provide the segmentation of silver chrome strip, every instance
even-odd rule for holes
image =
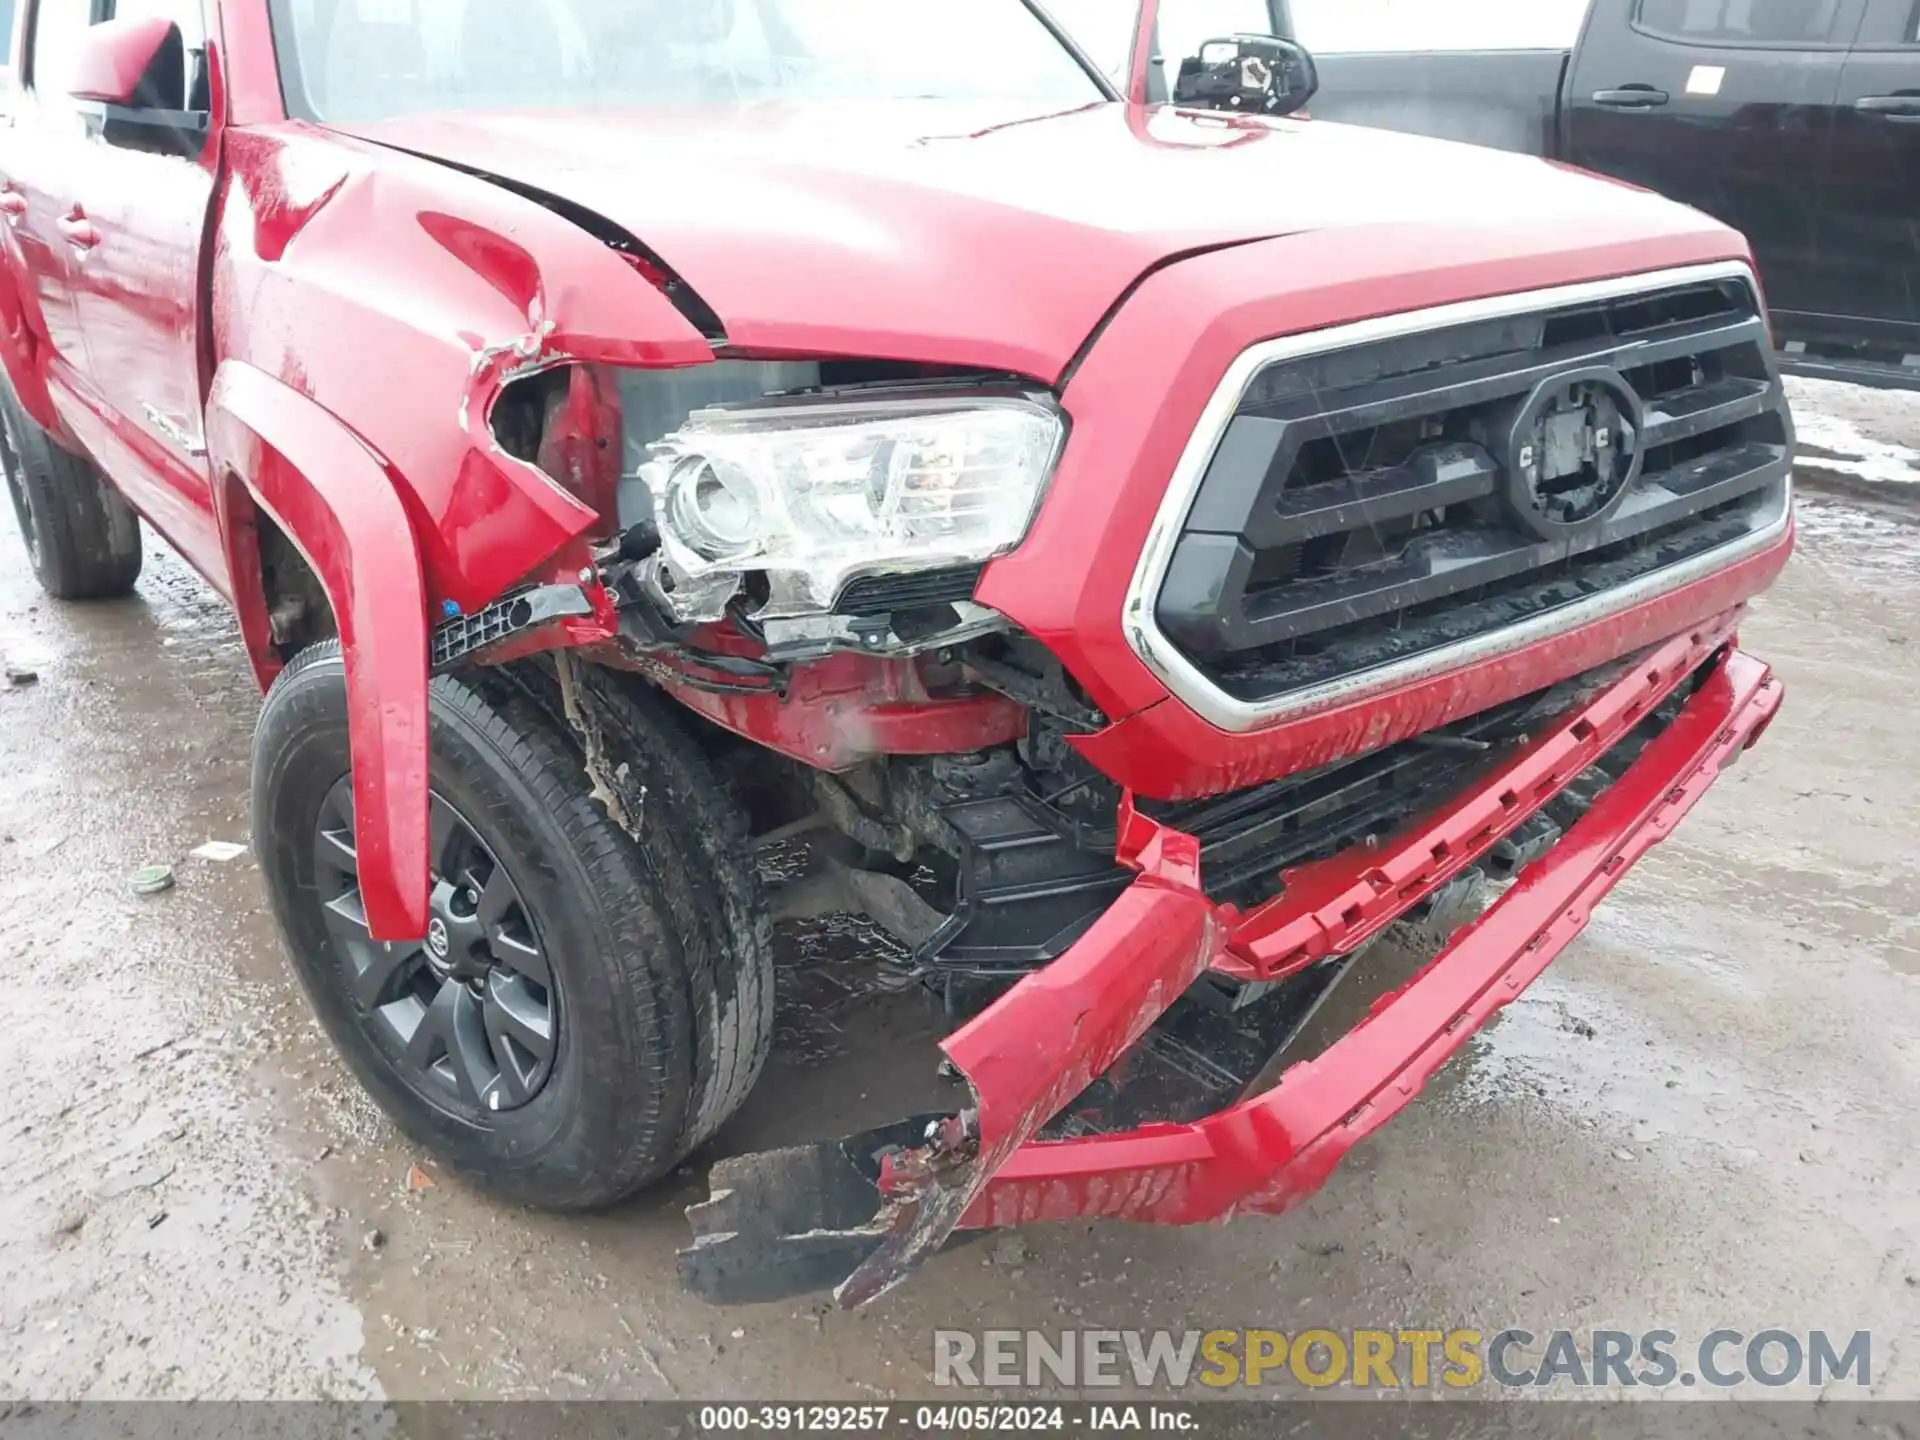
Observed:
[[[1776,543],[1789,529],[1792,507],[1791,472],[1779,517],[1754,535],[1587,600],[1498,631],[1261,702],[1242,701],[1221,690],[1175,647],[1157,625],[1157,600],[1182,529],[1217,450],[1250,382],[1274,361],[1326,353],[1434,330],[1709,281],[1742,279],[1756,300],[1759,292],[1750,266],[1738,261],[1646,273],[1566,287],[1490,298],[1375,319],[1265,342],[1246,351],[1233,363],[1208,403],[1172,477],[1126,597],[1123,625],[1132,649],[1180,700],[1219,729],[1241,733],[1445,672],[1561,634],[1689,584]]]

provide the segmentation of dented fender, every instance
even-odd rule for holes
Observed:
[[[649,279],[607,243],[540,205],[474,176],[295,121],[232,132],[212,270],[213,344],[222,361],[240,360],[322,405],[389,463],[382,487],[396,494],[413,521],[430,601],[469,613],[499,598],[508,588],[584,558],[584,543],[611,523],[569,480],[503,451],[491,429],[491,412],[504,389],[525,375],[568,364],[670,368],[709,363],[714,350]]]
[[[346,658],[356,817],[367,919],[378,939],[421,935],[427,926],[429,737],[427,705],[431,628],[441,616],[472,615],[517,586],[578,572],[592,538],[608,530],[606,485],[584,483],[592,457],[549,446],[560,474],[505,452],[491,428],[493,405],[517,378],[562,364],[675,367],[712,361],[712,347],[642,272],[604,241],[550,210],[483,179],[294,121],[231,129],[212,249],[209,326],[215,367],[205,416],[215,500],[232,592],[258,679],[269,684],[279,668],[263,601],[255,512],[271,517],[309,564],[329,598]]]
[[[345,661],[360,879],[369,928],[377,939],[398,939],[425,933],[428,917],[428,619],[426,590],[416,532],[379,456],[319,404],[251,366],[228,360],[217,370],[207,409],[208,454],[216,476],[241,477],[250,501],[277,523],[321,581],[335,616]],[[233,566],[240,538],[229,514],[222,528]]]

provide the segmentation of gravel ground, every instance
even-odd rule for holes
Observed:
[[[1576,945],[1309,1204],[1291,1217],[1188,1232],[1075,1224],[940,1256],[913,1285],[856,1315],[806,1301],[717,1313],[680,1294],[672,1276],[683,1205],[705,1194],[697,1169],[612,1215],[562,1219],[494,1206],[435,1173],[365,1100],[317,1034],[272,933],[253,861],[190,858],[206,840],[241,842],[254,694],[224,606],[157,543],[135,600],[67,608],[40,599],[10,528],[0,539],[0,654],[39,681],[0,689],[0,986],[10,1104],[0,1118],[0,1400],[127,1397],[546,1398],[925,1395],[935,1327],[1474,1326],[1667,1328],[1695,1339],[1716,1327],[1872,1330],[1874,1396],[1920,1399],[1920,831],[1911,706],[1920,685],[1920,512],[1902,501],[1920,443],[1920,400],[1806,386],[1796,394],[1820,466],[1873,470],[1870,505],[1815,496],[1802,508],[1803,546],[1783,584],[1757,604],[1744,641],[1786,676],[1790,703],[1765,742],[1621,888]],[[717,1148],[745,1149],[804,1125],[819,1136],[877,1121],[897,1105],[901,1035],[885,1012],[869,1026],[787,1027],[788,1053]],[[789,976],[864,940],[830,925],[783,937]],[[175,868],[175,889],[146,899],[129,893],[130,873],[155,861]],[[1381,952],[1368,962],[1380,984],[1411,959]]]

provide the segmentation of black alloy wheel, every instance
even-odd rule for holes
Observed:
[[[622,804],[618,817],[599,792],[553,676],[541,665],[437,676],[428,689],[429,905],[419,940],[387,946],[367,929],[356,838],[346,663],[339,641],[329,639],[294,656],[272,686],[256,726],[251,810],[254,847],[294,973],[351,1072],[410,1139],[471,1183],[514,1203],[574,1211],[613,1204],[669,1172],[738,1109],[764,1064],[773,1037],[772,928],[741,808],[667,701],[585,666],[578,700],[597,716]]]
[[[425,1098],[462,1111],[511,1112],[533,1102],[552,1076],[560,1040],[561,996],[533,915],[507,868],[460,813],[437,793],[431,799],[430,856],[432,883],[428,932],[417,941],[382,943],[369,935],[359,887],[350,777],[342,777],[327,794],[313,838],[315,880],[329,934],[351,968],[353,998],[374,1043],[387,1054],[400,1078]]]

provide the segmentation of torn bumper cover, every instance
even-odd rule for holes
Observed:
[[[1212,905],[1200,888],[1198,843],[1123,807],[1119,852],[1138,879],[1069,954],[1025,979],[941,1047],[972,1089],[975,1107],[960,1114],[912,1120],[866,1137],[724,1161],[713,1170],[713,1199],[689,1209],[697,1240],[681,1257],[686,1285],[719,1304],[758,1300],[832,1286],[843,1305],[860,1305],[893,1288],[958,1231],[1091,1217],[1183,1225],[1288,1210],[1318,1188],[1353,1145],[1397,1113],[1473,1032],[1516,997],[1584,927],[1595,906],[1762,732],[1778,710],[1784,691],[1765,665],[1729,647],[1723,629],[1673,640],[1444,808],[1373,849],[1294,871],[1281,898],[1250,914]],[[1158,1123],[1089,1138],[1037,1140],[1042,1128],[1121,1058],[1208,968],[1249,979],[1276,978],[1361,947],[1422,898],[1474,865],[1697,675],[1702,678],[1671,721],[1553,848],[1406,985],[1318,1057],[1285,1070],[1273,1088],[1193,1123]]]

